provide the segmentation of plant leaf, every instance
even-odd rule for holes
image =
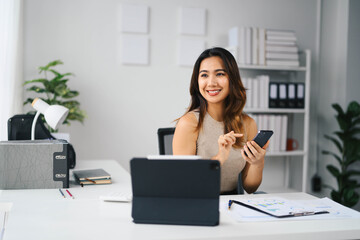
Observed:
[[[349,122],[349,120],[351,121],[351,118],[349,118],[345,115],[340,115],[340,114],[336,116],[337,121],[340,127],[340,129],[345,131],[350,128],[351,122]]]
[[[335,103],[331,105],[333,106],[332,107],[337,111],[339,115],[345,115],[344,111],[343,110],[339,104]]]
[[[326,138],[332,141],[336,146],[341,153],[343,152],[343,149],[340,142],[335,138],[332,137],[328,135],[324,135],[325,137]]]
[[[351,118],[356,117],[360,115],[360,104],[358,102],[354,101],[353,101],[348,105],[347,112],[350,116]]]
[[[79,95],[79,92],[77,91],[68,91],[65,95],[61,96],[66,99],[67,99],[75,97]]]
[[[352,207],[352,206],[356,205],[356,204],[359,200],[359,194],[357,194],[354,190],[354,188],[350,188],[348,187],[344,189],[344,205],[348,207]]]
[[[58,77],[62,76],[60,73],[52,69],[49,69],[49,71],[53,73],[56,77]]]
[[[338,192],[334,190],[332,190],[331,193],[331,198],[335,201],[341,204],[341,194]]]
[[[340,170],[336,167],[332,165],[327,165],[327,168],[332,175],[337,178],[340,176]]]
[[[32,83],[37,83],[38,82],[43,83],[48,82],[48,80],[43,78],[38,79],[30,80],[24,82],[23,85],[29,84]]]
[[[32,103],[34,99],[32,98],[27,98],[26,101],[23,102],[23,105],[25,105],[29,103],[31,104]]]
[[[358,125],[356,124],[360,124],[360,117],[355,119],[354,119],[352,123],[353,126]]]
[[[52,69],[49,69],[49,71],[53,73],[56,77],[60,78],[60,79],[66,76],[72,75],[74,74],[70,73],[61,74],[58,72]]]
[[[352,136],[359,134],[357,133],[360,133],[360,128],[353,128],[347,133]]]
[[[337,131],[333,133],[339,137],[339,140],[340,138],[343,142],[345,138],[345,134],[343,132]]]
[[[61,84],[57,85],[54,89],[54,91],[57,95],[62,97],[68,93],[69,91],[66,86],[65,84]]]
[[[345,176],[360,175],[360,171],[354,170],[350,170],[348,171],[343,175]]]
[[[325,155],[331,155],[332,156],[338,161],[340,165],[342,164],[342,160],[339,156],[332,152],[323,150],[322,153]]]
[[[350,156],[346,159],[345,164],[347,166],[348,166],[357,161],[360,160],[360,155],[358,154]]]
[[[64,63],[60,60],[57,60],[53,61],[47,64],[46,66],[40,67],[39,68],[40,71],[38,72],[41,73],[43,71],[49,71],[47,70],[51,67],[53,67],[57,65],[62,64]]]
[[[46,89],[38,87],[39,86],[32,86],[32,87],[25,89],[28,91],[33,91],[37,93],[42,93],[46,92]]]

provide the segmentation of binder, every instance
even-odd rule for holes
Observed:
[[[288,108],[294,108],[298,107],[296,105],[296,84],[294,83],[289,83],[288,86]]]
[[[277,108],[278,106],[278,84],[273,82],[272,81],[269,85],[269,108]]]
[[[245,54],[246,58],[245,59],[245,63],[251,65],[252,63],[252,28],[250,27],[246,27],[245,34],[246,38],[245,39],[246,45]]]
[[[275,152],[279,152],[281,149],[281,132],[282,128],[281,123],[282,123],[281,119],[281,115],[274,115],[275,121],[274,138],[273,140],[274,144],[274,150]]]
[[[287,84],[285,83],[280,83],[278,89],[279,87],[279,96],[278,107],[281,108],[287,108],[288,104],[287,103]]]
[[[259,90],[260,102],[259,106],[261,109],[265,109],[268,108],[269,104],[268,102],[269,98],[269,82],[270,80],[268,75],[261,75],[256,77],[259,79]]]
[[[280,151],[286,151],[287,135],[288,118],[288,116],[286,115],[282,115],[281,120],[281,138],[280,147]]]
[[[255,78],[253,78],[250,80],[252,83],[252,107],[254,108],[258,108],[260,107],[260,103],[259,86],[259,79]]]
[[[297,105],[296,103],[297,108],[304,108],[304,105],[305,101],[304,103],[305,88],[305,84],[303,83],[297,83],[296,90],[296,101]]]
[[[275,131],[276,127],[276,124],[275,115],[269,115],[269,128],[267,129],[272,130],[275,132],[276,130]],[[275,150],[275,141],[273,140],[271,140],[268,149],[269,152],[274,152]]]

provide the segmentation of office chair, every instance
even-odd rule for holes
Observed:
[[[172,149],[172,143],[173,137],[175,130],[175,128],[159,128],[157,132],[158,136],[159,150],[159,154],[162,155],[171,155],[173,154]],[[228,194],[244,194],[244,189],[243,189],[241,172],[240,171],[238,178],[238,185],[236,190]]]
[[[173,154],[172,149],[172,143],[173,137],[175,130],[175,128],[159,128],[157,132],[158,136],[159,150],[159,154],[162,155],[171,155]]]

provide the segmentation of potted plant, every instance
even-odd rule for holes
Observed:
[[[360,140],[357,136],[360,132],[360,104],[354,101],[349,104],[346,112],[345,113],[339,104],[333,104],[332,107],[337,111],[336,120],[341,130],[333,132],[334,136],[325,135],[325,138],[334,143],[338,151],[338,154],[330,151],[322,151],[323,154],[333,156],[337,161],[338,167],[331,164],[326,166],[329,171],[336,179],[338,187],[337,189],[328,185],[323,186],[332,189],[331,194],[331,198],[335,201],[348,207],[356,205],[359,200],[359,195],[356,190],[360,185],[356,180],[352,178],[353,176],[360,175],[360,171],[349,168],[356,162],[360,160]]]
[[[86,115],[84,111],[80,109],[80,103],[76,100],[72,99],[79,95],[79,91],[70,90],[66,83],[70,80],[66,77],[73,75],[72,73],[67,73],[61,74],[53,68],[58,65],[64,63],[60,60],[56,60],[49,63],[45,66],[39,67],[39,74],[44,73],[44,78],[41,78],[25,81],[24,85],[32,85],[26,89],[27,91],[34,92],[38,95],[42,96],[35,96],[40,98],[44,101],[51,105],[56,104],[61,105],[69,109],[69,113],[63,124],[70,125],[70,121],[80,121],[82,124]],[[52,134],[58,131],[53,129],[45,123],[46,122],[43,116],[41,116],[44,123]],[[33,103],[34,98],[28,98],[24,103],[24,105]],[[34,114],[34,110],[27,113]],[[53,75],[50,78],[49,74]]]

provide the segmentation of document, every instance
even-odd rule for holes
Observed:
[[[241,205],[233,204],[229,211],[228,205],[228,201],[224,200],[220,201],[220,211],[229,215],[236,221],[245,222],[268,221],[285,221],[292,220],[290,221],[303,220],[327,219],[350,218],[360,218],[360,213],[352,209],[343,206],[335,202],[328,198],[317,199],[313,200],[291,200],[293,201],[281,198],[273,197],[271,198],[263,198],[247,199],[248,203],[259,205],[262,205],[262,209],[278,214],[286,214],[290,208],[292,212],[301,211],[327,211],[330,213],[324,214],[320,214],[287,218],[277,218]]]

